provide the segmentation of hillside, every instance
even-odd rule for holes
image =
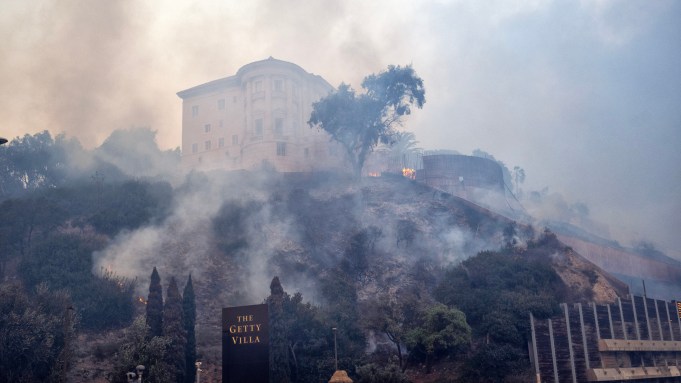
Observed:
[[[384,364],[395,355],[390,342],[372,328],[358,312],[377,303],[417,299],[414,309],[426,313],[442,301],[471,318],[483,303],[448,301],[453,295],[436,296],[434,291],[445,291],[453,272],[474,265],[463,260],[487,262],[487,269],[499,267],[499,274],[479,278],[516,278],[514,262],[537,275],[525,281],[490,282],[500,289],[512,293],[516,287],[537,278],[524,294],[539,294],[534,303],[508,317],[517,335],[509,341],[471,323],[473,347],[465,351],[442,351],[435,361],[444,365],[485,350],[478,345],[480,337],[508,343],[510,352],[524,367],[522,346],[528,311],[536,307],[550,314],[559,300],[610,302],[627,291],[625,286],[557,240],[552,234],[519,224],[465,200],[432,189],[402,177],[367,178],[358,182],[333,174],[220,173],[193,173],[179,186],[140,182],[46,190],[38,197],[49,211],[58,206],[60,214],[26,221],[26,231],[16,246],[40,249],[29,242],[62,241],[65,235],[77,244],[86,241],[84,265],[100,277],[89,284],[134,281],[134,296],[144,301],[152,267],[158,267],[164,289],[173,275],[181,284],[191,273],[196,293],[197,321],[197,356],[204,362],[202,382],[220,381],[220,308],[236,305],[261,303],[268,297],[271,278],[278,275],[286,293],[300,293],[301,302],[310,302],[314,326],[318,326],[317,347],[299,350],[302,362],[308,351],[317,374],[330,375],[328,329],[335,325],[342,329],[343,367],[357,377],[356,367],[374,361]],[[127,337],[123,330],[135,316],[144,314],[144,304],[136,302],[126,318],[119,308],[111,318],[120,317],[120,322],[83,322],[78,332],[73,366],[75,381],[104,381],[113,368],[117,350]],[[41,252],[7,252],[5,281],[50,274],[29,272],[25,257],[42,258]],[[410,376],[418,382],[430,360],[412,347],[408,359]],[[10,214],[22,200],[6,200],[4,214]],[[482,252],[499,252],[500,258],[473,257]],[[555,292],[537,291],[543,282],[555,287]],[[404,322],[405,335],[420,321]],[[73,281],[89,277],[74,273]],[[462,283],[475,287],[474,279]]]

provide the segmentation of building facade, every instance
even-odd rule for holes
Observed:
[[[309,73],[294,63],[270,58],[242,66],[235,75],[196,86],[176,93],[182,100],[182,164],[185,169],[203,169],[248,170],[268,168],[283,172],[303,172],[337,170],[343,167],[343,153],[336,143],[331,142],[326,132],[307,126],[313,103],[331,92],[334,88],[320,76]]]

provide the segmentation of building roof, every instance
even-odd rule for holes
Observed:
[[[292,70],[298,72],[302,75],[311,77],[321,82],[330,88],[334,88],[322,77],[308,72],[296,64],[281,60],[276,59],[271,56],[269,58],[253,62],[245,65],[240,68],[235,75],[215,80],[183,90],[177,93],[178,96],[183,99],[206,93],[231,86],[239,85],[241,82],[241,77],[248,72],[255,69],[273,64],[287,67]]]

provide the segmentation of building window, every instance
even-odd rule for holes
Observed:
[[[195,143],[193,144],[192,145],[192,153],[195,154],[198,152],[198,145],[199,144]]]
[[[196,106],[192,106],[192,117],[197,117],[199,114],[199,106],[195,105]]]
[[[225,141],[223,137],[220,137],[219,139],[218,146],[219,148],[223,148],[225,144]]]
[[[238,135],[233,135],[232,138],[232,145],[238,145]]]
[[[204,146],[206,151],[210,150],[211,148],[211,142],[210,140],[206,140]]]
[[[207,133],[211,131],[211,124],[205,124],[204,127],[204,132]]]
[[[283,133],[284,127],[284,119],[282,118],[275,118],[274,123],[274,127],[275,135],[280,136],[282,136],[284,132]]]
[[[283,92],[284,90],[284,81],[281,79],[275,79],[273,83],[273,90],[277,92]]]
[[[260,80],[256,81],[255,80],[254,87],[254,92],[261,92],[263,90],[262,87],[262,81]]]
[[[284,142],[278,142],[277,145],[277,155],[280,156],[286,156],[286,143]]]
[[[261,118],[255,120],[255,125],[254,134],[257,136],[262,136],[263,134],[263,119]]]
[[[218,109],[220,110],[224,110],[225,108],[225,99],[219,99],[217,102]]]

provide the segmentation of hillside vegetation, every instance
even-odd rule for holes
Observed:
[[[273,375],[291,382],[317,382],[333,374],[333,327],[337,328],[339,365],[357,382],[479,382],[526,381],[530,373],[526,348],[530,311],[539,319],[556,314],[559,302],[611,301],[626,291],[623,286],[561,243],[552,232],[519,224],[476,205],[396,175],[357,180],[340,174],[280,174],[268,171],[228,173],[190,173],[184,179],[130,178],[115,170],[110,177],[106,169],[119,168],[100,159],[90,168],[92,176],[66,176],[62,168],[51,177],[21,187],[20,178],[0,204],[0,262],[1,267],[0,371],[8,382],[61,380],[68,372],[74,382],[120,381],[134,363],[147,363],[146,382],[164,381],[163,366],[173,366],[177,378],[190,373],[190,363],[178,362],[184,348],[196,341],[196,357],[203,362],[202,381],[220,381],[222,307],[266,302],[279,308],[272,324]],[[191,303],[196,305],[195,340],[189,341],[181,331],[150,337],[144,323],[152,269],[157,268],[166,302],[153,298],[158,307],[183,300],[175,281],[193,280]],[[19,361],[11,356],[28,348],[35,353]],[[172,319],[180,324],[178,308]]]

